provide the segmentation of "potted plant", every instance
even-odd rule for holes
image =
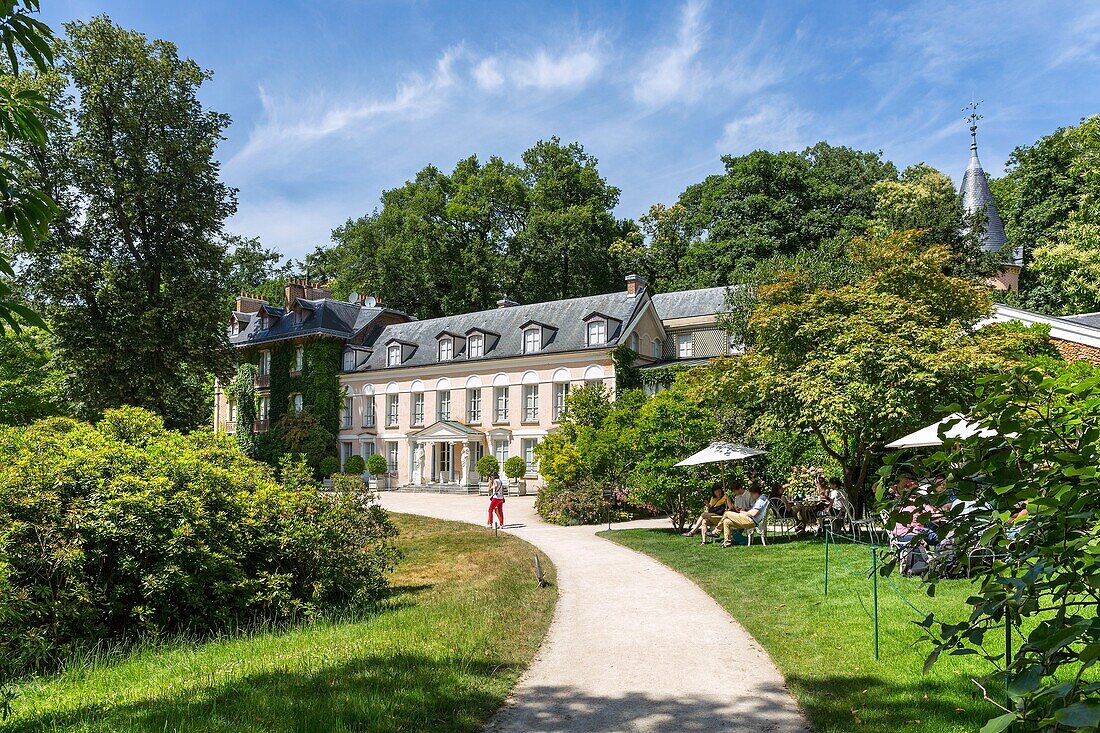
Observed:
[[[488,494],[488,476],[494,473],[498,473],[500,468],[499,462],[495,456],[491,455],[485,455],[476,462],[476,469],[479,475],[479,493],[484,494]]]
[[[323,479],[323,483],[326,488],[332,488],[332,481],[331,477],[335,474],[340,472],[340,464],[338,459],[333,456],[326,456],[319,462],[318,469]]]
[[[344,461],[344,473],[347,474],[361,477],[365,470],[365,461],[360,455],[352,455]]]
[[[521,497],[526,494],[526,487],[523,478],[527,471],[526,461],[521,456],[514,456],[507,459],[504,463],[504,471],[506,476],[513,481],[517,483],[518,493]]]
[[[387,473],[388,469],[388,465],[386,459],[382,456],[378,454],[373,454],[368,459],[366,463],[367,472],[376,477],[376,487],[380,489],[384,488],[382,484],[381,476]]]

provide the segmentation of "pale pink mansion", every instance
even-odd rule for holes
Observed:
[[[271,386],[281,376],[271,371],[285,367],[291,377],[302,375],[304,344],[319,339],[339,339],[344,345],[342,369],[337,377],[345,398],[338,437],[341,462],[353,455],[381,454],[388,461],[390,486],[432,485],[458,488],[477,485],[476,460],[490,452],[502,462],[511,455],[525,458],[530,482],[540,481],[533,446],[558,427],[570,388],[589,383],[600,383],[613,393],[616,379],[610,351],[623,343],[637,353],[636,364],[644,369],[705,359],[731,352],[729,337],[715,323],[725,303],[725,287],[652,295],[642,277],[629,276],[623,289],[615,293],[526,305],[502,299],[495,309],[420,321],[368,298],[334,300],[327,289],[294,279],[286,285],[285,310],[250,297],[238,298],[229,337],[236,347],[258,356],[259,413],[255,429],[262,432],[283,412],[309,407],[302,393],[289,393],[286,406],[271,404]],[[234,431],[237,409],[219,387],[216,393],[215,429]],[[275,365],[272,352],[280,349],[291,354]]]

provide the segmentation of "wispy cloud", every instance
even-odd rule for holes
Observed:
[[[1100,10],[1096,10],[1081,18],[1070,28],[1062,51],[1050,65],[1050,69],[1072,63],[1091,62],[1100,61]]]
[[[605,64],[605,57],[600,36],[589,36],[575,41],[566,49],[554,49],[540,48],[527,55],[508,55],[488,56],[480,60],[474,67],[473,75],[478,87],[486,91],[498,91],[505,87],[523,90],[562,90],[582,88],[597,79]]]
[[[695,84],[692,62],[702,49],[705,30],[703,18],[706,7],[706,0],[688,0],[682,8],[679,30],[674,44],[657,48],[650,52],[634,85],[633,94],[636,101],[646,105],[655,106],[667,104],[682,96],[693,97]]]
[[[781,150],[798,149],[821,136],[820,130],[810,133],[809,129],[814,120],[813,115],[800,109],[793,101],[778,96],[757,102],[750,110],[726,123],[721,137],[715,145],[720,153],[740,154],[758,149]]]
[[[276,99],[269,95],[262,86],[259,90],[263,112],[262,120],[250,133],[247,143],[228,163],[230,167],[259,156],[301,145],[337,134],[356,124],[378,118],[395,118],[424,116],[436,110],[446,92],[456,84],[457,76],[455,69],[456,62],[463,53],[462,48],[450,48],[437,59],[433,72],[427,75],[413,74],[399,84],[392,96],[380,99],[364,99],[355,103],[331,105],[324,99],[315,99],[306,104],[300,99]],[[313,114],[302,115],[297,112],[303,108],[319,110]]]

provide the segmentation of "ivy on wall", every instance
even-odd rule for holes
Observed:
[[[675,381],[677,375],[690,370],[693,366],[679,365],[674,364],[668,366],[650,369],[640,370],[639,380],[641,385],[647,388],[653,389],[668,388],[672,386]]]
[[[634,389],[642,388],[642,383],[639,369],[634,364],[639,355],[626,344],[624,343],[617,346],[609,352],[614,368],[617,394]]]
[[[257,405],[255,389],[255,378],[258,370],[252,363],[244,362],[239,365],[236,376],[226,389],[226,394],[235,400],[237,414],[235,433],[235,441],[242,452],[249,457],[256,457],[256,446],[255,435],[253,431],[255,421]]]
[[[344,344],[338,339],[318,338],[298,343],[279,343],[271,345],[269,408],[269,431],[256,436],[255,456],[276,466],[280,456],[291,449],[282,438],[279,427],[292,424],[284,419],[291,410],[291,394],[302,393],[304,407],[311,422],[316,424],[307,451],[299,445],[297,449],[307,453],[310,464],[316,467],[325,456],[337,456],[336,435],[340,427],[340,413],[343,403],[344,391],[339,382]],[[300,345],[303,349],[303,368],[301,374],[290,374],[296,359],[296,350]],[[259,351],[250,351],[246,358],[253,363],[258,363]]]

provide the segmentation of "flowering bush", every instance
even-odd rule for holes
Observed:
[[[611,504],[605,497],[603,491],[594,481],[583,480],[571,487],[559,482],[550,482],[540,489],[536,502],[536,509],[540,516],[550,523],[562,525],[597,524],[607,520]]]
[[[28,427],[0,431],[0,644],[0,674],[52,666],[78,644],[184,630],[193,633],[212,632],[262,619],[280,621],[312,616],[327,608],[373,602],[385,592],[385,573],[396,559],[393,525],[367,492],[323,496],[302,461],[284,460],[279,483],[269,466],[244,457],[230,436],[167,431],[156,415],[134,408],[109,411],[97,425],[53,417]]]
[[[814,493],[817,479],[825,476],[825,470],[817,466],[811,466],[797,465],[792,467],[787,480],[788,486],[788,493],[795,495],[803,495],[808,496]]]

